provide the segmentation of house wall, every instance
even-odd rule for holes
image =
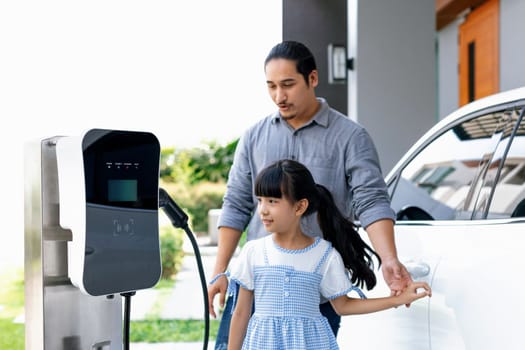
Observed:
[[[316,90],[318,96],[326,98],[330,106],[347,115],[348,106],[347,83],[328,84],[328,47],[330,43],[342,45],[346,45],[347,39],[347,19],[346,0],[284,0],[283,5],[283,40],[294,40],[302,42],[311,50],[315,57],[319,74],[319,84]]]
[[[459,19],[447,26],[437,33],[437,49],[438,99],[437,115],[440,120],[458,108],[459,104],[458,62],[459,53],[458,44],[458,26],[463,20]]]
[[[522,24],[523,16],[525,12],[525,2],[521,0],[500,0],[499,40],[500,64],[500,74],[499,90],[504,91],[525,86],[525,65],[523,61],[525,54],[525,47],[522,43],[522,38],[525,34],[525,28]],[[458,70],[458,27],[464,18],[458,18],[437,33],[438,43],[438,112],[440,120],[459,107]]]
[[[318,62],[321,83],[317,90],[318,95],[327,98],[331,106],[345,113],[365,126],[375,140],[384,173],[388,172],[398,158],[431,126],[459,107],[458,66],[458,27],[464,18],[459,17],[439,31],[435,32],[435,1],[397,0],[393,2],[378,0],[285,0],[283,4],[283,38],[303,41],[311,48]],[[525,66],[522,61],[525,56],[525,46],[521,44],[525,29],[522,24],[525,2],[521,0],[500,0],[500,92],[525,85]],[[328,85],[327,48],[329,43],[347,44],[348,56],[354,58],[354,71],[349,71],[347,84]]]
[[[385,175],[415,141],[421,137],[436,121],[436,65],[435,42],[435,2],[431,1],[398,0],[394,1],[372,0],[348,0],[349,46],[349,56],[355,58],[355,70],[350,72],[349,83],[349,115],[367,128],[376,143],[383,171]]]
[[[525,47],[523,44],[523,38],[525,35],[525,27],[523,24],[523,16],[525,13],[525,1],[521,0],[500,0],[500,90],[503,91],[523,86],[525,86]]]

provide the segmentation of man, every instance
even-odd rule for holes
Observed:
[[[209,285],[209,307],[211,315],[216,317],[213,305],[214,297],[220,293],[219,304],[224,305],[228,282],[226,277],[219,275],[225,272],[242,234],[247,227],[247,240],[258,238],[266,234],[258,215],[253,215],[256,209],[257,201],[253,194],[253,183],[259,171],[267,165],[280,159],[293,159],[305,164],[313,174],[316,182],[322,184],[330,190],[342,212],[359,220],[366,231],[374,248],[381,258],[383,275],[393,294],[401,292],[411,280],[406,268],[399,262],[395,245],[393,224],[395,219],[381,171],[375,146],[364,128],[330,107],[325,100],[316,96],[315,89],[318,84],[318,74],[314,57],[305,45],[292,41],[285,41],[273,47],[265,61],[265,70],[268,92],[279,110],[250,127],[239,140],[229,178],[219,221],[218,250],[214,271],[214,282]],[[225,308],[216,342],[216,349],[226,349],[232,307],[236,297],[229,297]],[[341,319],[334,311],[328,301],[320,305],[321,311],[327,318],[336,336]],[[321,235],[314,214],[302,222],[304,231],[314,235]]]

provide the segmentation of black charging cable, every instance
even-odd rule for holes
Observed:
[[[208,344],[210,326],[209,311],[208,306],[209,302],[208,295],[207,284],[200,252],[195,236],[188,226],[188,217],[185,213],[176,203],[164,189],[160,188],[159,191],[159,207],[163,209],[166,214],[169,218],[173,226],[177,228],[182,228],[186,233],[191,242],[196,257],[202,288],[204,300],[204,309],[205,329],[203,349],[207,350]]]
[[[124,297],[125,302],[124,315],[124,321],[123,338],[124,350],[129,350],[130,340],[129,336],[130,334],[130,317],[131,311],[130,313],[131,296],[135,295],[136,294],[135,290],[130,292],[123,293],[119,294]]]

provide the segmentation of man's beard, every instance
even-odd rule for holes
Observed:
[[[296,114],[288,115],[289,116],[284,116],[281,114],[280,116],[282,117],[280,118],[286,121],[288,121],[294,119],[296,116]]]

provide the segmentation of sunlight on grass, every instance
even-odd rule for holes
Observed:
[[[24,291],[23,268],[6,268],[0,272],[0,304],[2,307],[0,310],[0,318],[15,318],[24,312]]]
[[[24,324],[14,323],[14,319],[24,313],[24,293],[23,268],[7,268],[0,271],[0,349],[19,350],[23,350],[25,341],[24,336],[25,332],[25,328]]]

